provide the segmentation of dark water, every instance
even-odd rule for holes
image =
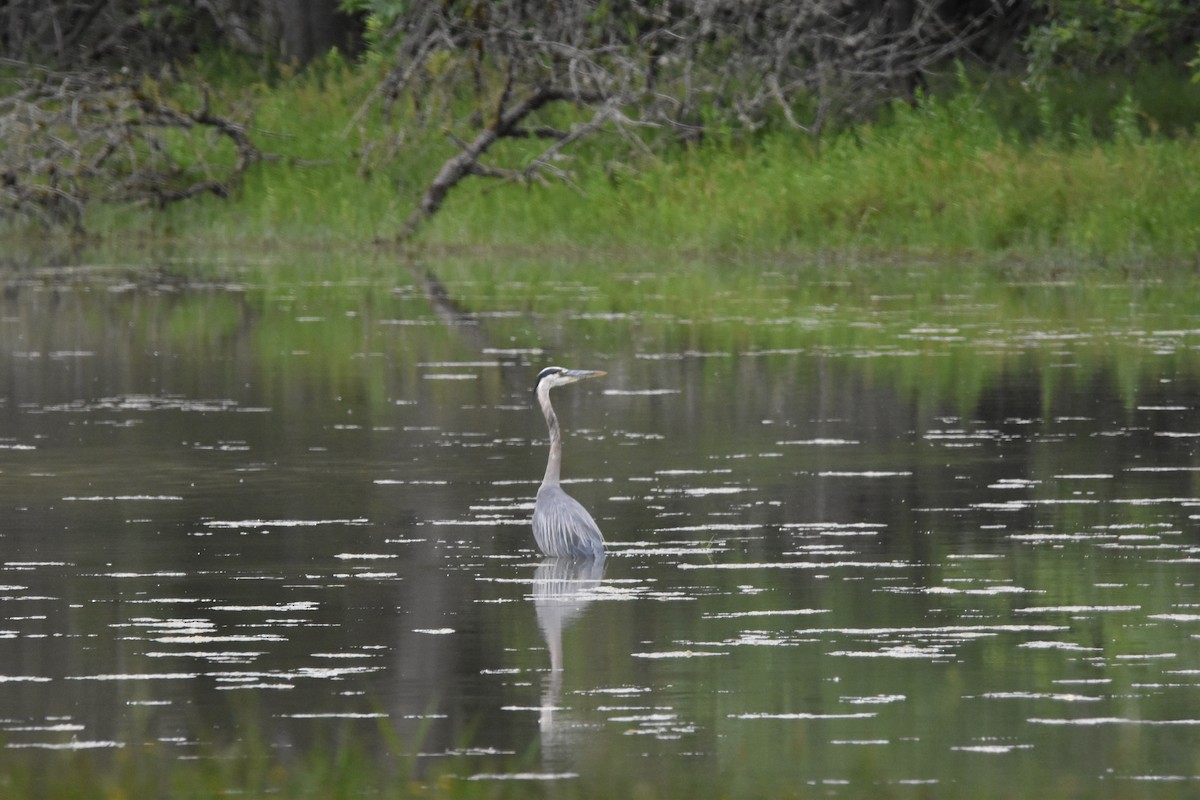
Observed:
[[[661,787],[715,784],[736,795],[814,787],[831,794],[1090,796],[1200,787],[1200,409],[1196,365],[1200,328],[1184,311],[1055,317],[1040,309],[998,321],[995,298],[969,295],[926,312],[918,299],[883,299],[833,312],[795,306],[784,320],[661,319],[550,309],[531,314],[465,283],[432,288],[409,273],[303,281],[227,269],[232,277],[204,280],[124,269],[7,273],[0,325],[0,735],[6,748],[117,748],[158,741],[191,757],[254,726],[276,746],[302,748],[352,734],[374,742],[384,722],[429,761],[455,756],[460,778],[612,782],[614,769]],[[586,567],[541,560],[527,524],[545,456],[545,428],[529,391],[535,374],[549,363],[608,370],[608,377],[555,391],[564,430],[566,488],[592,510],[610,543],[606,562]],[[586,278],[569,285],[571,297],[592,292]],[[744,330],[771,326],[767,344]]]

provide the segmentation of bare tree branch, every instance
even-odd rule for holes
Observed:
[[[82,230],[85,211],[93,201],[151,202],[160,207],[204,193],[227,197],[253,164],[274,157],[259,150],[243,123],[213,112],[206,94],[197,110],[185,111],[159,96],[157,86],[145,81],[135,82],[100,71],[62,73],[18,64],[22,76],[10,79],[11,92],[0,97],[0,187],[4,214]],[[221,138],[231,143],[232,156],[221,153],[215,143]],[[184,143],[190,145],[186,163],[177,154]],[[182,142],[167,131],[183,132],[187,138]]]
[[[570,181],[567,173],[549,162],[603,130],[615,130],[633,155],[719,132],[734,135],[777,124],[819,138],[831,119],[859,118],[892,99],[911,97],[932,70],[963,53],[1001,11],[995,4],[983,5],[976,17],[945,19],[943,0],[707,0],[703,2],[646,4],[635,0],[598,4],[590,0],[558,0],[552,14],[537,3],[447,2],[406,5],[394,25],[395,63],[369,99],[403,132],[436,126],[454,131],[465,144],[443,164],[400,231],[405,238],[441,207],[449,190],[474,171],[478,158],[502,138],[544,138],[551,144],[518,168],[527,178],[541,172]],[[553,119],[533,120],[553,107],[563,108]]]
[[[569,100],[580,102],[593,101],[592,96],[554,87],[541,87],[510,107],[500,108],[498,117],[490,127],[484,129],[456,155],[445,162],[422,196],[417,206],[405,222],[400,235],[402,239],[407,238],[426,220],[439,210],[447,195],[463,178],[479,169],[479,160],[499,139],[511,135],[525,118],[550,103]]]

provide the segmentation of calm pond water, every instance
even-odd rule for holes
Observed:
[[[167,266],[6,269],[0,311],[0,739],[5,748],[107,750],[154,742],[190,758],[253,727],[276,747],[302,749],[353,735],[383,747],[382,723],[427,763],[451,763],[459,780],[541,780],[553,785],[719,786],[735,796],[797,794],[932,796],[1116,796],[1200,791],[1200,317],[1170,286],[951,282],[957,294],[928,294],[929,276],[895,267],[885,289],[830,279],[817,291],[763,271],[757,310],[717,301],[673,308],[643,272],[589,271],[555,283],[459,265],[343,265],[336,276],[237,263]],[[606,378],[556,390],[554,400],[566,432],[564,479],[605,530],[610,555],[600,566],[542,561],[527,524],[545,460],[546,429],[530,393],[537,371],[551,364],[608,370]]]

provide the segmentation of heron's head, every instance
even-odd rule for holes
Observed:
[[[543,384],[547,390],[590,378],[597,378],[606,375],[605,371],[564,369],[555,365],[544,369],[539,373],[536,386],[540,390]]]

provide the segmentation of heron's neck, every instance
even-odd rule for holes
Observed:
[[[546,420],[550,437],[550,450],[542,486],[558,485],[560,481],[562,450],[561,436],[558,421],[549,399],[549,388],[544,386],[538,386],[537,397]]]

